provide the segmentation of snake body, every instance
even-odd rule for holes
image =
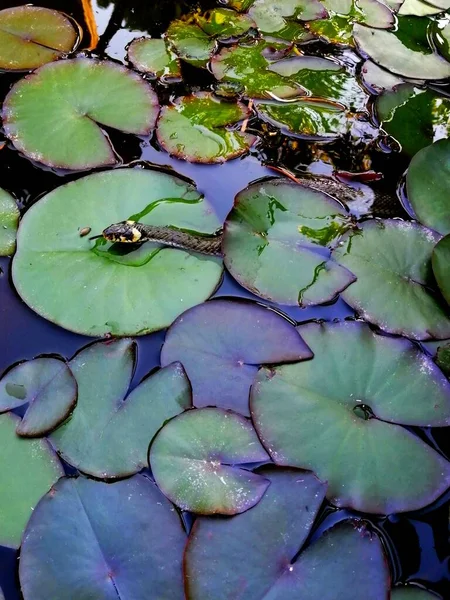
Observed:
[[[102,233],[102,237],[113,243],[132,243],[155,242],[172,247],[196,252],[207,255],[222,256],[222,248],[223,231],[210,235],[202,235],[188,232],[167,226],[159,226],[149,225],[133,221],[125,221],[108,226]],[[332,196],[345,204],[349,204],[359,201],[368,194],[328,177],[313,175],[305,176],[296,176],[296,180],[299,184]],[[378,192],[366,187],[373,196],[367,200],[372,204],[372,210],[382,216],[398,216],[402,210],[398,199],[393,195]]]

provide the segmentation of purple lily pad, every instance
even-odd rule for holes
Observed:
[[[181,509],[201,514],[219,514],[232,515],[246,511],[259,502],[270,483],[266,478],[240,467],[248,463],[267,462],[269,458],[259,441],[250,421],[235,413],[216,408],[204,408],[187,411],[168,422],[156,436],[150,448],[149,461],[156,482],[164,494]]]
[[[161,361],[162,367],[178,360],[183,364],[192,386],[193,396],[193,403],[196,407],[215,406],[236,411],[246,416],[250,415],[248,404],[249,390],[259,365],[293,362],[312,358],[312,353],[289,321],[276,312],[258,304],[239,301],[217,299],[197,306],[183,313],[169,329],[161,353]]]
[[[21,552],[19,570],[21,589],[25,600],[72,600],[76,598],[94,598],[98,600],[128,599],[139,600],[183,599],[183,588],[181,562],[186,536],[176,511],[148,478],[139,475],[125,481],[112,484],[97,482],[80,477],[76,479],[65,478],[59,481],[37,506],[25,532]]]
[[[76,404],[77,396],[77,383],[67,363],[62,360],[51,358],[42,357],[21,363],[7,372],[0,382],[0,413],[28,404],[26,412],[16,430],[19,435],[26,437],[36,437],[45,435],[54,429],[66,419]]]

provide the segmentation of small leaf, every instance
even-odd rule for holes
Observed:
[[[234,10],[218,7],[201,14],[195,15],[196,22],[207,35],[212,36],[220,41],[227,41],[233,38],[239,37],[246,33],[250,28],[255,27],[255,23],[250,16],[236,13]]]
[[[260,305],[237,301],[216,299],[184,312],[168,330],[161,353],[161,364],[164,366],[179,360],[185,368],[193,389],[193,402],[196,407],[215,406],[227,409],[232,409],[244,415],[249,416],[248,400],[250,387],[260,364],[271,364],[297,361],[311,358],[312,354],[289,322],[276,312]]]
[[[127,57],[131,64],[139,71],[150,74],[154,77],[177,78],[181,76],[180,64],[176,55],[168,48],[165,40],[161,39],[142,38],[134,39],[128,48]]]
[[[19,569],[20,584],[24,600],[72,600],[76,597],[103,600],[124,599],[145,600],[181,599],[183,595],[182,568],[182,556],[186,538],[179,516],[171,505],[148,478],[138,475],[128,480],[112,484],[107,484],[83,478],[64,478],[41,500],[27,526],[21,551]]]
[[[450,379],[450,342],[447,342],[437,348],[436,356],[435,361],[444,374]]]
[[[64,473],[63,469],[56,455],[51,448],[48,442],[44,440],[30,440],[18,437],[15,431],[20,420],[17,416],[10,414],[0,415],[0,544],[7,547],[16,548],[20,546],[23,531],[39,500]]]
[[[14,253],[16,245],[16,235],[20,214],[19,210],[13,197],[4,190],[0,188],[0,256],[8,256]]]
[[[270,481],[239,466],[247,463],[264,462],[268,460],[268,456],[260,444],[250,421],[235,413],[216,408],[204,408],[188,411],[169,421],[156,436],[150,448],[149,461],[155,481],[164,494],[181,509],[201,514],[217,514],[232,515],[246,511],[258,503],[268,486]]]
[[[72,21],[62,13],[55,10],[36,6],[25,5],[5,9],[0,12],[0,68],[9,71],[34,69],[44,64],[61,58],[75,49],[81,38]]]
[[[77,385],[69,367],[64,361],[52,358],[44,357],[21,363],[9,371],[0,381],[0,412],[8,411],[28,403],[26,412],[17,428],[17,434],[26,437],[36,437],[45,435],[54,429],[66,419],[76,404],[77,396]]]
[[[165,35],[168,42],[173,47],[180,58],[193,65],[199,67],[205,67],[216,47],[216,42],[195,23],[181,20],[173,20],[170,24]]]

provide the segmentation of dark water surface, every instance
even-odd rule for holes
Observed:
[[[195,181],[198,188],[214,206],[220,219],[225,218],[232,205],[235,194],[253,180],[275,173],[261,163],[282,165],[294,171],[302,171],[308,167],[315,172],[328,173],[330,167],[315,146],[301,140],[295,142],[295,152],[290,140],[279,135],[263,147],[253,151],[253,155],[216,166],[196,165],[177,160],[158,150],[155,140],[108,132],[124,164],[139,159],[170,167]],[[450,497],[450,492],[434,505],[412,514],[369,519],[384,539],[390,561],[393,582],[417,582],[446,598],[450,598],[449,561],[449,513]],[[69,358],[92,338],[68,332],[36,315],[23,303],[15,292],[10,279],[10,258],[0,258],[0,374],[13,363],[44,353],[57,353]],[[93,55],[124,61],[125,47],[133,38],[143,35],[161,36],[172,19],[190,11],[197,2],[165,0],[92,0],[99,40]],[[24,211],[43,194],[71,180],[87,174],[65,174],[33,165],[8,144],[0,152],[0,186],[15,196]],[[368,149],[373,169],[384,173],[382,185],[393,193],[406,165],[402,157],[389,151],[389,146]],[[159,354],[165,331],[138,338],[138,363],[134,383],[138,382],[145,374],[159,365]],[[17,577],[17,552],[0,547],[0,585],[7,600],[16,600],[21,597]],[[292,307],[278,307],[297,322],[315,318],[340,319],[354,315],[353,310],[340,300],[332,305],[303,309]],[[362,158],[367,153],[363,143],[352,147],[341,142],[326,145],[327,151],[337,168],[349,171],[360,171]],[[36,4],[61,10],[71,15],[85,30],[80,50],[90,47],[92,36],[84,18],[82,0],[42,0]],[[212,81],[208,74],[188,66],[184,73],[185,84],[179,84],[175,89],[159,87],[160,99],[167,101],[173,92],[184,93],[187,87],[208,86]],[[450,444],[448,430],[421,430],[416,432],[439,451],[450,457]],[[352,513],[325,506],[318,527],[311,537],[316,537],[331,524],[346,518]],[[235,296],[257,299],[242,288],[227,275],[215,296]],[[0,78],[0,99],[20,76],[3,74]],[[14,1],[0,0],[0,9],[22,4]],[[212,0],[200,3],[204,7],[216,5]],[[397,216],[405,216],[399,204]]]

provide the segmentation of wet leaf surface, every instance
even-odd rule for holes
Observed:
[[[188,411],[168,422],[156,436],[150,448],[149,461],[155,481],[163,493],[181,509],[201,514],[215,514],[232,515],[246,511],[256,505],[260,500],[270,483],[266,478],[240,467],[241,465],[268,461],[268,455],[260,444],[250,421],[235,413],[216,408],[204,408]]]
[[[73,51],[78,44],[79,33],[76,28],[74,22],[61,12],[38,6],[24,5],[5,9],[0,12],[0,68],[9,71],[31,70],[58,59]]]
[[[68,463],[85,473],[99,478],[110,479],[132,475],[146,466],[148,447],[153,437],[166,421],[191,406],[191,395],[189,383],[180,364],[171,364],[147,378],[126,397],[134,368],[136,347],[128,338],[111,342],[101,342],[88,346],[72,359],[70,366],[78,384],[78,402],[71,419],[54,432],[50,438],[53,445]]]
[[[146,73],[155,77],[174,78],[180,77],[181,73],[179,61],[175,53],[168,48],[166,41],[162,39],[153,39],[144,37],[133,40],[128,49],[127,57],[134,68],[141,72]]]
[[[234,410],[246,416],[250,415],[248,404],[250,387],[260,364],[272,364],[297,361],[311,358],[312,354],[292,325],[279,314],[262,306],[244,302],[216,299],[191,309],[179,317],[169,329],[161,353],[161,364],[164,366],[178,360],[185,369],[193,388],[193,403],[196,407],[217,406],[221,408]]]
[[[342,290],[355,280],[350,271],[330,259],[330,248],[350,225],[349,218],[343,206],[328,195],[282,179],[257,182],[241,191],[236,198],[234,208],[228,216],[225,226],[223,246],[225,265],[234,278],[244,287],[259,296],[282,304],[306,306],[330,301]]]
[[[436,499],[447,489],[450,482],[450,464],[429,446],[400,425],[444,426],[450,424],[450,384],[431,359],[406,340],[376,335],[363,323],[342,322],[334,325],[313,323],[298,327],[299,331],[316,355],[312,361],[260,370],[253,386],[250,403],[254,424],[260,438],[276,464],[313,470],[320,479],[328,482],[327,495],[332,504],[370,513],[388,514],[419,509]]]
[[[234,11],[227,8],[218,7],[196,16],[196,21],[201,28],[206,34],[215,38],[221,41],[226,41],[230,39],[237,38],[247,33],[250,28],[255,27],[255,23],[251,16],[242,14],[238,14]]]
[[[324,6],[317,0],[280,0],[274,3],[270,0],[256,0],[252,4],[248,12],[255,22],[260,32],[264,35],[289,41],[304,41],[307,36],[307,32],[302,24],[297,21],[308,21],[326,17],[328,13]]]
[[[16,430],[19,435],[26,437],[34,437],[46,435],[66,419],[77,402],[77,384],[68,365],[64,361],[53,358],[44,357],[21,363],[9,371],[0,381],[0,412],[4,412],[14,409],[28,403],[26,411]]]
[[[18,548],[27,522],[40,499],[64,473],[61,464],[46,440],[30,440],[18,437],[15,430],[20,420],[17,416],[9,414],[0,415],[0,544],[12,548]]]
[[[7,256],[13,254],[16,246],[16,235],[20,213],[15,201],[13,197],[6,191],[0,188],[0,256]]]
[[[362,223],[359,230],[346,235],[341,246],[333,251],[333,259],[353,272],[357,280],[342,293],[343,298],[368,322],[375,324],[388,333],[401,334],[416,340],[443,339],[450,337],[450,321],[446,308],[433,291],[435,287],[431,264],[432,250],[441,237],[431,230],[414,223],[391,220],[374,220]]]
[[[246,106],[241,103],[235,103],[222,101],[210,94],[199,95],[179,98],[173,105],[163,107],[157,125],[157,135],[159,143],[171,155],[187,161],[201,163],[220,163],[245,154],[256,139],[253,135],[232,129],[231,127],[251,114]]]
[[[205,300],[214,292],[223,273],[220,259],[191,254],[184,251],[152,245],[152,249],[143,258],[141,249],[131,253],[125,261],[106,246],[99,246],[87,237],[80,237],[78,228],[89,226],[94,234],[99,234],[109,225],[133,218],[143,223],[178,227],[207,234],[214,233],[220,224],[212,209],[192,185],[173,175],[151,169],[120,169],[115,171],[93,174],[58,188],[43,198],[28,211],[22,221],[18,236],[18,249],[13,264],[13,278],[18,293],[31,308],[46,318],[68,329],[93,336],[111,333],[115,335],[140,335],[166,327],[185,310]],[[54,285],[47,286],[50,278]]]
[[[166,39],[181,59],[197,67],[205,67],[216,47],[216,41],[203,31],[197,23],[180,20],[171,21],[166,33]]]
[[[27,527],[21,552],[19,573],[22,592],[25,600],[72,599],[75,592],[79,598],[95,598],[99,600],[134,600],[146,598],[150,600],[182,600],[183,588],[181,565],[182,554],[186,539],[179,516],[171,505],[148,478],[138,475],[125,481],[108,485],[83,478],[62,478],[40,502]]]
[[[433,272],[439,287],[439,288],[447,302],[450,306],[450,235],[447,235],[438,242],[433,251],[432,260]]]
[[[110,165],[118,162],[110,141],[101,128],[101,124],[128,133],[143,135],[149,134],[154,126],[159,108],[157,96],[149,85],[135,73],[112,62],[80,58],[72,60],[60,61],[46,65],[16,83],[7,96],[3,105],[2,115],[5,132],[19,151],[32,160],[53,167],[78,170],[84,170],[104,165]]]

